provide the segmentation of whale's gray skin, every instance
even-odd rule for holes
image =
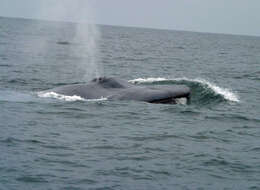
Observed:
[[[174,104],[176,103],[175,98],[185,98],[189,99],[190,95],[190,90],[188,87],[181,85],[172,85],[168,86],[164,85],[160,86],[142,86],[129,83],[128,81],[112,77],[109,78],[105,77],[100,78],[96,78],[91,81],[87,84],[82,84],[68,85],[55,88],[47,91],[48,92],[53,92],[64,95],[71,96],[76,95],[86,99],[93,99],[106,98],[110,100],[129,100],[142,101],[152,103],[163,103]]]

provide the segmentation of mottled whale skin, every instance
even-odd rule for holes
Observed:
[[[175,104],[177,98],[185,98],[189,99],[190,95],[190,90],[187,86],[179,85],[172,85],[150,86],[145,86],[132,84],[125,80],[113,77],[103,77],[99,78],[96,78],[86,84],[80,84],[68,85],[55,88],[47,91],[48,92],[53,92],[64,95],[69,96],[76,95],[86,99],[93,99],[106,98],[109,100],[129,100],[142,101],[152,103],[158,103]]]

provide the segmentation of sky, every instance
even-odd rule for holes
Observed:
[[[193,31],[201,32],[220,33],[236,34],[260,36],[260,0],[0,0],[0,16],[15,17],[32,18],[52,20],[85,21],[91,23],[111,25],[130,26],[154,28]]]

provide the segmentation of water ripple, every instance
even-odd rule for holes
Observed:
[[[27,183],[48,183],[48,180],[45,179],[39,176],[24,176],[16,178],[17,181],[19,181]]]

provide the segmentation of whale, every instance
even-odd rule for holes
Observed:
[[[154,85],[156,86],[149,85],[139,85],[131,83],[126,80],[114,77],[98,77],[100,78],[95,78],[89,82],[85,84],[76,84],[61,86],[45,91],[46,92],[52,92],[63,95],[70,96],[79,96],[85,99],[95,99],[106,98],[109,100],[126,100],[141,101],[150,103],[173,104],[177,103],[176,99],[184,98],[188,100],[190,99],[190,92],[191,94],[190,88],[184,85]]]

